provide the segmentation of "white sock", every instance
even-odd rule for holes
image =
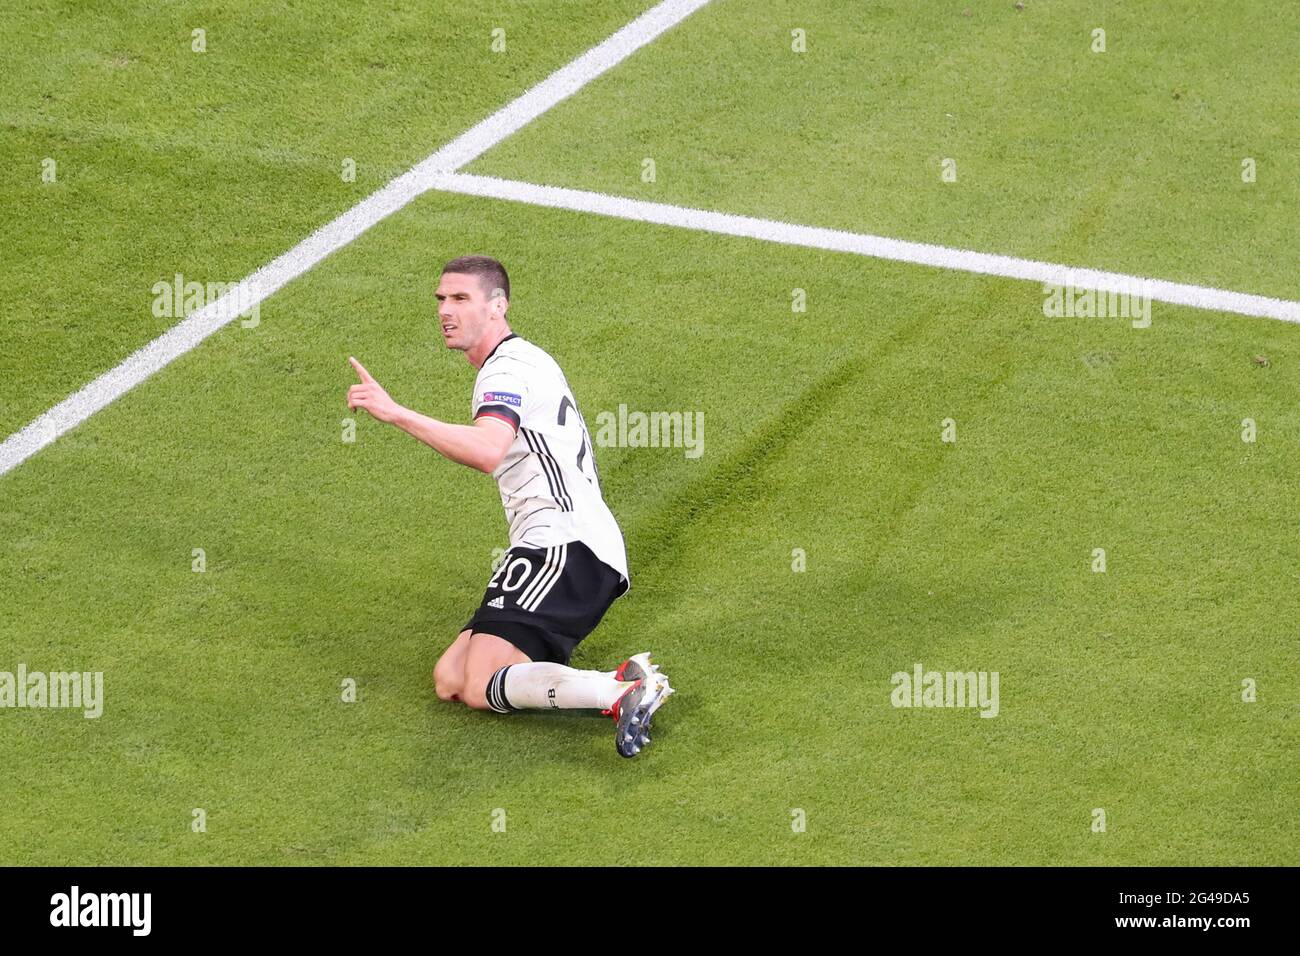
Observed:
[[[505,666],[497,671],[489,681],[487,692],[488,703],[493,710],[503,714],[514,709],[610,709],[632,684],[614,679],[614,672],[580,670],[549,662],[531,662]]]

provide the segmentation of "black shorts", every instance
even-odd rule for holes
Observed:
[[[613,601],[628,590],[619,573],[604,563],[580,540],[543,549],[514,547],[508,550],[490,580],[480,605],[465,627],[473,632],[491,633],[508,641],[534,661],[548,661],[567,665],[576,646],[596,627]]]

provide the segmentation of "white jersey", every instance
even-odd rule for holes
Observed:
[[[471,407],[473,417],[492,416],[509,423],[515,430],[515,440],[494,473],[509,527],[509,546],[543,549],[576,540],[584,543],[599,559],[619,573],[626,588],[630,583],[622,534],[601,493],[590,436],[562,370],[547,352],[513,333],[501,341],[485,361],[476,378]]]

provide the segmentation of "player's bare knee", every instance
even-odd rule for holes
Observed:
[[[470,632],[466,628],[439,658],[432,673],[432,678],[438,697],[443,700],[454,700],[464,682],[464,659],[466,651],[464,644],[468,639]]]
[[[463,681],[463,674],[457,675],[454,668],[441,658],[435,666],[432,677],[436,692],[441,699],[448,699],[459,691],[459,686]]]

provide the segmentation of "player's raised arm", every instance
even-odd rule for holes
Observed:
[[[470,426],[445,423],[397,404],[359,361],[349,356],[350,362],[361,382],[349,388],[347,399],[349,409],[363,408],[378,420],[395,425],[431,447],[448,459],[490,474],[500,465],[514,439],[515,432],[511,423],[483,415]]]

